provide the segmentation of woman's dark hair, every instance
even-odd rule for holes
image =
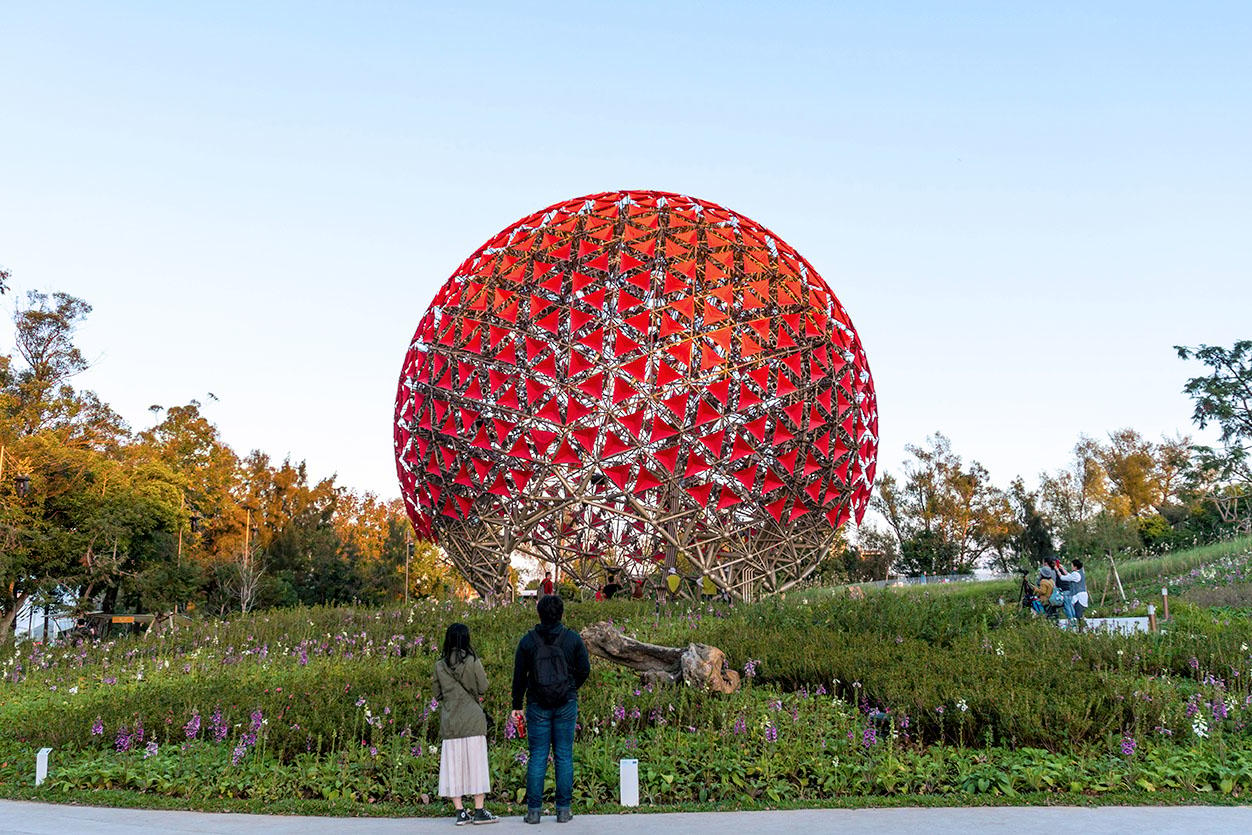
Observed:
[[[557,595],[544,595],[539,600],[537,604],[537,610],[541,623],[545,625],[551,625],[560,622],[563,614],[564,606],[562,598]]]
[[[467,656],[477,657],[471,645],[469,628],[465,624],[459,623],[453,623],[447,629],[442,648],[442,658],[447,665],[457,664]]]

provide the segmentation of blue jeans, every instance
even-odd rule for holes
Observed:
[[[1067,618],[1073,620],[1076,616],[1074,606],[1074,600],[1073,595],[1067,592],[1063,592],[1063,609]]]
[[[538,810],[542,807],[544,782],[547,769],[549,748],[555,764],[556,804],[557,809],[570,809],[572,802],[573,780],[573,743],[578,710],[578,702],[576,696],[561,707],[550,709],[531,703],[527,705],[526,716],[529,751],[526,786],[526,801],[528,810]]]

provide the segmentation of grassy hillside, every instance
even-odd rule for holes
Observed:
[[[1169,582],[1177,590],[1173,622],[1164,634],[1117,637],[1064,631],[1021,613],[1009,584],[959,584],[877,592],[858,602],[841,593],[801,592],[751,605],[709,605],[663,611],[634,600],[570,604],[566,620],[576,628],[605,618],[641,639],[674,646],[699,641],[720,647],[746,678],[743,690],[729,698],[678,688],[642,688],[632,674],[598,660],[580,698],[577,801],[581,807],[612,805],[619,758],[640,758],[644,798],[654,804],[769,805],[897,796],[965,798],[1026,792],[1061,794],[1148,792],[1159,788],[1246,796],[1251,789],[1252,627],[1247,610],[1190,606],[1185,599],[1247,570],[1252,550],[1244,544],[1124,566],[1128,584]],[[75,798],[106,789],[168,798],[308,802],[307,811],[352,811],[369,804],[417,804],[434,799],[438,768],[438,704],[432,702],[430,676],[438,642],[451,621],[469,623],[492,683],[486,706],[496,724],[492,752],[498,804],[517,803],[526,747],[504,731],[513,648],[535,619],[529,605],[488,610],[465,604],[421,603],[407,609],[283,609],[225,621],[208,620],[173,635],[73,647],[26,647],[0,661],[0,794],[31,794],[29,765],[38,746],[55,747],[53,779],[39,796]]]

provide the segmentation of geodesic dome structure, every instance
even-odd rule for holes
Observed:
[[[735,595],[783,591],[809,574],[837,541],[841,524],[864,513],[873,479],[878,435],[876,400],[864,350],[848,315],[818,272],[787,244],[757,223],[712,203],[665,192],[620,191],[567,200],[523,219],[491,238],[449,277],[422,318],[404,360],[395,409],[395,456],[406,508],[418,534],[436,541],[475,589],[486,597],[506,594],[510,556],[518,550],[554,564],[581,584],[593,585],[609,567],[636,578],[681,559]]]

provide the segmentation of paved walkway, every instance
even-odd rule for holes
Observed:
[[[1016,835],[1155,835],[1166,832],[1184,835],[1216,835],[1252,832],[1252,806],[1238,807],[1074,807],[923,808],[660,814],[582,815],[560,828],[560,835],[580,833],[684,833],[742,831],[755,835],[864,832],[906,835],[1010,833]],[[291,833],[295,835],[354,835],[358,833],[448,833],[454,829],[451,819],[342,818],[297,817],[117,809],[0,800],[0,833],[7,835],[130,835],[147,830],[172,835],[187,833]],[[524,827],[519,816],[501,820],[490,833],[515,832]],[[526,832],[552,831],[556,818],[544,817],[541,830],[525,827]]]

